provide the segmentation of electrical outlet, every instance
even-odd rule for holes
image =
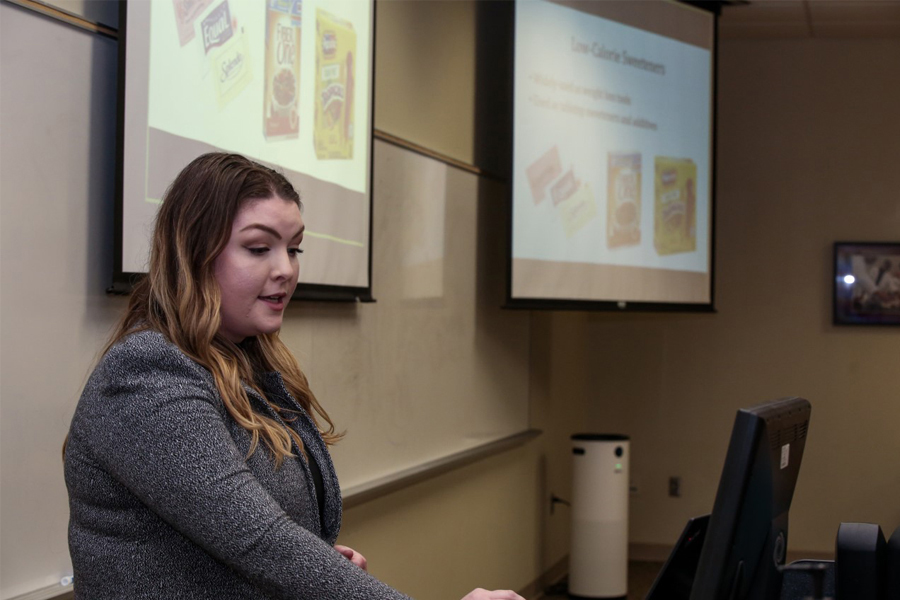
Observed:
[[[669,479],[668,488],[668,492],[670,497],[681,497],[681,478],[678,476],[671,476]]]

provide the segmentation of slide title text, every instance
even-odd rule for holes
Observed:
[[[589,54],[597,58],[640,69],[663,76],[667,73],[665,65],[636,56],[630,55],[625,51],[620,51],[608,48],[604,45],[596,42],[589,42],[580,40],[573,35],[571,38],[571,50],[576,53],[583,54]]]

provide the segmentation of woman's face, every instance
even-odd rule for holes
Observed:
[[[221,325],[219,333],[236,344],[248,337],[280,330],[284,310],[297,284],[299,268],[298,261],[304,226],[299,207],[293,202],[285,200],[277,195],[266,199],[253,199],[246,202],[234,220],[229,241],[214,263],[214,272],[221,291]]]

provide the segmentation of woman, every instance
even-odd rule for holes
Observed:
[[[234,599],[275,598],[407,598],[366,573],[366,559],[350,548],[334,545],[341,523],[341,490],[326,446],[338,440],[334,425],[313,395],[294,357],[278,337],[283,311],[297,283],[304,226],[299,195],[282,175],[240,156],[216,153],[201,156],[186,167],[169,188],[156,220],[148,275],[135,286],[126,312],[85,388],[74,415],[65,451],[65,472],[70,501],[69,543],[75,574],[75,598]],[[507,598],[521,600],[514,592],[475,590],[466,599]]]

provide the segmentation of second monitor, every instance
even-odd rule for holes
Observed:
[[[734,600],[776,600],[780,597],[787,545],[788,516],[807,436],[811,407],[809,401],[792,396],[737,411],[712,513],[707,523],[705,518],[692,520],[656,581],[647,599]]]
[[[694,600],[765,600],[779,597],[782,578],[780,568],[785,564],[788,530],[788,516],[807,436],[811,407],[807,400],[795,397],[782,399],[738,411],[690,598]]]

